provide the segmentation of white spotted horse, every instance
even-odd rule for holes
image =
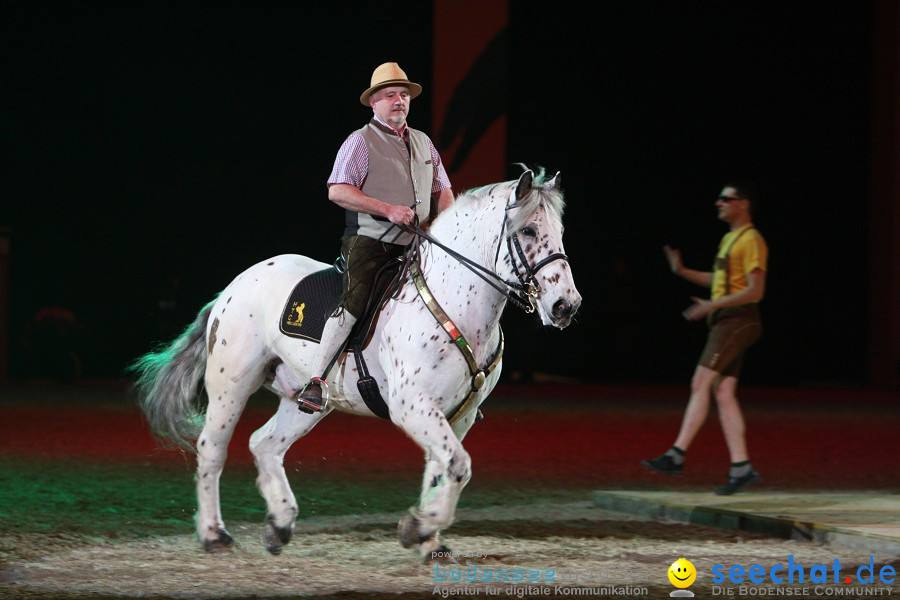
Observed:
[[[387,405],[390,420],[425,451],[425,467],[420,500],[397,525],[402,546],[415,548],[425,560],[443,550],[438,534],[452,523],[460,493],[471,477],[471,458],[461,443],[499,377],[504,339],[498,322],[508,301],[538,314],[544,326],[568,327],[581,303],[563,247],[563,200],[558,174],[547,182],[542,171],[526,170],[518,179],[466,191],[436,219],[420,244],[418,262],[409,266],[410,274],[382,308],[363,355]],[[284,301],[298,281],[329,266],[301,255],[281,255],[254,265],[235,278],[198,316],[179,338],[135,361],[139,402],[156,436],[196,452],[197,534],[207,552],[228,551],[235,542],[226,530],[220,507],[219,483],[230,439],[250,395],[263,386],[282,396],[276,414],[249,438],[258,473],[257,485],[268,507],[261,540],[272,554],[279,554],[292,535],[299,508],[282,464],[287,449],[333,410],[367,416],[373,415],[357,388],[358,370],[344,352],[328,375],[329,401],[324,411],[310,415],[299,410],[297,403],[266,384],[273,364],[283,361],[303,380],[310,378],[316,343],[280,334],[278,322]],[[208,397],[203,410],[201,377]]]

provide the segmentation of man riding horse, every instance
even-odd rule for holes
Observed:
[[[276,383],[288,398],[297,396],[300,410],[310,413],[323,411],[322,387],[327,384],[327,370],[344,346],[354,324],[363,314],[374,274],[390,260],[401,255],[414,236],[409,228],[417,223],[426,224],[453,202],[451,185],[438,152],[427,134],[406,125],[411,101],[421,93],[423,87],[410,81],[397,63],[387,62],[374,69],[369,87],[360,96],[361,103],[372,108],[374,115],[367,125],[349,135],[338,152],[328,183],[328,198],[346,210],[346,224],[340,251],[346,265],[343,277],[343,292],[339,305],[326,322],[314,362],[313,377],[301,391],[297,378],[282,363],[276,373]]]

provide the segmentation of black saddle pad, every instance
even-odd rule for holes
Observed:
[[[309,275],[297,283],[287,300],[279,323],[280,331],[287,336],[306,339],[317,343],[321,341],[321,336],[326,321],[337,307],[342,293],[342,276],[334,267],[329,267]]]
[[[287,300],[279,323],[280,331],[286,335],[319,343],[327,320],[337,307],[343,290],[342,274],[333,266],[308,275],[295,286]],[[375,277],[365,313],[351,331],[347,351],[355,353],[360,377],[358,387],[365,402],[375,415],[386,419],[390,418],[389,410],[381,395],[376,382],[369,374],[361,351],[367,343],[381,302],[372,302],[377,299],[383,300],[390,291],[389,285],[393,277],[403,265],[403,261],[393,260],[383,266]]]

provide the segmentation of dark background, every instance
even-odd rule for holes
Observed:
[[[825,10],[813,3],[775,4],[627,2],[608,6],[556,3],[537,12],[531,4],[511,3],[506,72],[509,178],[516,176],[515,161],[561,171],[567,196],[566,247],[585,303],[577,323],[563,332],[546,331],[511,307],[504,318],[508,342],[505,378],[539,371],[587,382],[687,382],[705,337],[704,326],[680,319],[691,295],[703,292],[670,275],[660,247],[667,243],[680,247],[689,267],[706,267],[725,228],[716,218],[713,200],[727,177],[752,177],[765,194],[756,221],[771,250],[763,339],[747,358],[744,381],[751,384],[814,385],[865,383],[867,366],[868,206],[871,131],[873,5],[869,2],[840,3]],[[46,375],[54,357],[40,350],[33,320],[41,306],[71,309],[78,323],[68,344],[77,351],[85,377],[119,377],[126,363],[173,334],[241,270],[271,255],[299,252],[329,262],[338,252],[343,213],[326,199],[325,183],[341,141],[371,115],[357,100],[377,64],[395,59],[426,92],[412,105],[410,123],[437,136],[431,124],[432,8],[427,1],[311,7],[307,5],[175,4],[93,5],[34,3],[5,17],[4,130],[8,149],[0,224],[11,228],[10,319],[10,375],[19,378]]]

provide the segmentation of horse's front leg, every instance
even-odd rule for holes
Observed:
[[[400,403],[401,411],[392,410],[392,420],[408,434],[425,451],[426,461],[421,494],[418,506],[410,508],[410,514],[402,518],[398,526],[398,534],[402,545],[407,548],[415,547],[425,560],[446,558],[450,553],[439,541],[440,531],[450,526],[454,520],[456,507],[462,490],[471,478],[471,459],[445,417],[434,402],[425,397],[412,403]]]
[[[257,485],[267,504],[267,515],[262,535],[262,540],[267,550],[274,555],[280,554],[284,546],[290,541],[298,509],[297,503],[288,481],[283,464],[285,453],[292,444],[311,430],[328,412],[309,414],[299,411],[296,402],[282,398],[278,411],[266,424],[251,435],[250,442],[250,449],[254,456],[258,472]]]

